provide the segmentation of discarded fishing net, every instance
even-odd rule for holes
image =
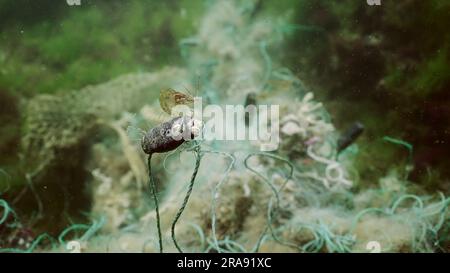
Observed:
[[[159,72],[123,76],[106,84],[90,87],[59,97],[37,97],[29,102],[26,115],[26,126],[23,142],[26,164],[32,182],[37,184],[50,173],[58,172],[58,162],[67,157],[76,159],[75,169],[86,169],[90,175],[85,178],[92,204],[88,214],[90,222],[69,225],[56,236],[42,234],[30,236],[23,245],[2,242],[0,252],[60,251],[89,252],[157,252],[163,244],[165,252],[316,252],[447,252],[449,244],[449,198],[442,195],[428,195],[410,191],[407,180],[393,171],[378,181],[371,181],[375,188],[354,188],[360,183],[358,173],[352,169],[352,145],[338,156],[338,135],[324,107],[294,74],[274,61],[287,33],[304,29],[290,25],[281,20],[259,20],[252,17],[249,7],[238,1],[218,1],[210,6],[201,22],[197,35],[180,41],[181,54],[187,63],[185,68],[167,68]],[[259,141],[203,141],[186,143],[167,153],[153,155],[149,165],[138,141],[142,138],[137,128],[145,131],[168,120],[155,100],[162,88],[182,89],[184,85],[192,90],[198,80],[200,95],[211,104],[244,104],[249,94],[254,94],[258,104],[276,104],[280,106],[279,125],[280,142],[277,151],[261,152]],[[17,230],[18,216],[4,199],[0,199],[0,238],[23,238],[11,235]],[[81,147],[86,147],[84,155],[67,155],[69,151],[79,151]],[[149,192],[149,172],[157,187]],[[109,131],[93,141],[93,136],[103,129]],[[157,214],[154,205],[155,198],[159,201]]]

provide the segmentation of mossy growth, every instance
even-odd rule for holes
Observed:
[[[78,89],[87,85],[103,82],[125,73],[154,70],[166,65],[180,63],[180,56],[177,42],[182,38],[193,34],[196,21],[203,9],[203,1],[166,1],[162,2],[126,1],[112,1],[94,2],[86,1],[78,8],[67,6],[59,7],[58,12],[66,15],[40,18],[30,23],[24,19],[10,23],[0,34],[0,62],[2,66],[0,77],[0,87],[28,96],[45,93],[53,93],[64,90]],[[40,10],[55,4],[51,1],[43,2]]]

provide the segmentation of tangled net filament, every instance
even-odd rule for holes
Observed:
[[[326,165],[325,172],[325,179],[321,179],[323,182],[325,187],[329,189],[333,187],[338,185],[350,187],[352,186],[352,182],[345,178],[344,171],[341,164],[339,162],[322,157],[318,155],[313,152],[313,147],[312,145],[307,148],[307,152],[308,156],[318,162]]]

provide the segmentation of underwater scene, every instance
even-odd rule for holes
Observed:
[[[450,253],[450,69],[450,0],[168,0],[0,0],[0,253],[104,253],[182,253]]]

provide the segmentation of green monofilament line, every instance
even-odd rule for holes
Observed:
[[[105,223],[106,219],[105,217],[101,217],[99,221],[94,220],[91,225],[81,224],[75,224],[62,231],[58,238],[58,242],[62,245],[66,245],[67,243],[64,239],[67,234],[74,230],[85,230],[84,234],[78,239],[76,240],[86,241],[96,233]]]
[[[148,169],[150,184],[149,182],[151,192],[154,199],[155,205],[157,224],[158,235],[159,241],[159,248],[161,254],[163,251],[162,238],[161,234],[160,219],[159,208],[158,204],[157,193],[156,183],[153,178],[152,180],[151,167],[151,162],[152,154],[149,154],[148,159]]]
[[[409,154],[409,159],[411,163],[412,161],[413,149],[413,145],[405,141],[398,139],[393,138],[388,136],[384,136],[383,139],[385,141],[395,144],[403,146],[407,149]]]
[[[278,212],[280,208],[280,193],[283,189],[289,180],[293,177],[294,169],[295,169],[292,163],[288,160],[279,156],[273,154],[262,152],[258,152],[256,153],[252,153],[247,156],[244,161],[244,166],[250,171],[259,177],[272,189],[273,195],[270,199],[268,204],[267,217],[267,222],[266,226],[260,236],[254,248],[254,252],[257,252],[264,239],[267,230],[269,230],[271,234],[273,239],[278,243],[287,246],[296,248],[297,246],[293,244],[287,242],[283,242],[276,234],[274,228],[273,230],[272,221]],[[274,160],[278,160],[288,165],[290,170],[289,174],[279,188],[278,190],[271,180],[253,168],[248,165],[248,160],[255,156],[263,156],[274,159]],[[272,208],[273,198],[275,198],[276,206],[274,210]]]
[[[191,195],[195,180],[200,165],[201,159],[200,146],[196,146],[194,150],[194,151],[196,158],[195,168],[191,178],[190,184],[182,205],[178,211],[174,219],[172,224],[171,231],[172,239],[177,249],[180,253],[183,253],[177,242],[175,232],[175,226],[186,206],[190,196]]]
[[[0,225],[4,223],[7,219],[10,213],[13,213],[13,211],[6,201],[2,199],[0,199],[0,207],[2,207],[4,212],[2,217],[0,217]]]
[[[0,253],[32,253],[37,247],[40,243],[42,241],[45,239],[47,239],[51,242],[52,248],[56,247],[56,240],[48,234],[44,233],[39,236],[33,241],[31,245],[28,249],[10,248],[0,248]]]
[[[176,239],[175,230],[176,225],[184,210],[188,202],[194,186],[195,179],[197,175],[201,160],[202,155],[200,151],[200,146],[196,144],[194,151],[196,158],[195,168],[191,178],[187,193],[183,201],[182,205],[178,211],[172,223],[171,230],[171,236],[177,250],[181,253],[183,252],[180,247]],[[150,183],[150,188],[155,204],[156,215],[158,235],[159,243],[159,249],[161,254],[163,252],[162,237],[161,227],[160,222],[159,205],[158,204],[156,182],[152,177],[151,170],[151,158],[152,154],[150,154],[148,158],[148,167]]]

